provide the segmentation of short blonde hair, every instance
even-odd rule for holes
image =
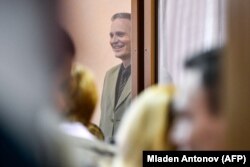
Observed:
[[[97,89],[94,79],[93,74],[88,70],[79,64],[75,64],[72,69],[71,76],[70,86],[69,91],[69,112],[68,114],[69,118],[74,120],[79,121],[86,125],[88,124],[93,114],[98,100],[98,96]]]
[[[111,19],[111,21],[114,21],[116,19],[126,19],[131,20],[131,14],[129,13],[117,13],[113,15]]]
[[[169,130],[169,114],[170,106],[173,96],[174,90],[174,86],[152,86],[143,92],[132,104],[125,115],[122,122],[119,130],[116,136],[117,143],[118,147],[118,155],[114,161],[115,167],[116,165],[123,166],[142,166],[142,150],[168,150],[172,149],[171,145],[170,145],[168,140]]]

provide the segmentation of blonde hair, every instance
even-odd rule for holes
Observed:
[[[142,150],[169,150],[172,148],[168,141],[169,127],[169,115],[170,106],[173,96],[174,90],[173,86],[152,86],[143,92],[132,104],[128,110],[121,124],[120,128],[116,137],[118,148],[118,154],[114,161],[114,166],[129,166],[133,167],[142,166]]]
[[[102,141],[104,141],[104,135],[102,131],[97,125],[93,123],[89,123],[87,127],[89,131],[90,132],[98,139]]]
[[[69,110],[68,115],[69,119],[73,120],[74,121],[79,121],[87,126],[94,112],[94,110],[98,100],[98,96],[97,89],[96,85],[94,81],[94,78],[91,72],[82,66],[78,64],[75,64],[72,69],[71,76],[70,86],[69,91]]]

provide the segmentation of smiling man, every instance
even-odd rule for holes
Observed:
[[[131,57],[131,15],[128,13],[117,13],[112,16],[111,21],[112,21],[110,35],[110,44],[112,48],[116,58],[121,59],[122,63],[112,68],[107,72],[105,77],[102,95],[101,106],[101,115],[100,126],[105,136],[105,140],[109,142],[113,142],[113,137],[116,132],[118,128],[123,115],[126,109],[129,105],[131,101],[131,67],[130,63]]]

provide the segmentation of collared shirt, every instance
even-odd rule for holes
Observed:
[[[120,97],[125,86],[127,81],[131,74],[131,65],[130,65],[126,68],[122,65],[124,64],[121,64],[117,80],[116,84],[115,99],[115,107]]]
[[[94,140],[96,139],[89,131],[84,125],[79,122],[64,122],[66,123],[62,123],[60,126],[65,133],[69,135],[81,138],[89,139],[90,140]]]

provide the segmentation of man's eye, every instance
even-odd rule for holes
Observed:
[[[122,37],[126,34],[125,33],[119,32],[118,31],[117,36]]]
[[[112,38],[114,36],[111,32],[110,34],[110,38]]]

